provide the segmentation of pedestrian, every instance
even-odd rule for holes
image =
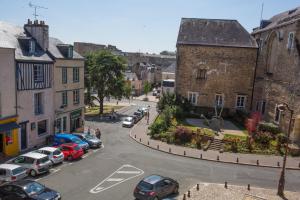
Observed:
[[[99,139],[101,138],[101,133],[98,127],[95,132],[96,137]]]
[[[88,129],[87,134],[90,135],[91,134],[90,127],[88,127]]]

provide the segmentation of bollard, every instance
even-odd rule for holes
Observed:
[[[199,191],[199,184],[197,184],[197,191]]]
[[[217,161],[219,161],[219,154],[217,157]]]
[[[239,163],[239,158],[237,156],[236,162]]]
[[[159,149],[159,145],[157,145],[157,149]]]
[[[183,195],[183,200],[186,200],[186,194]]]
[[[134,137],[136,138],[136,134]]]
[[[141,143],[141,138],[139,140]]]
[[[257,160],[257,165],[259,165],[259,160]]]
[[[186,151],[184,151],[184,157],[186,155]]]
[[[147,144],[149,147],[150,144],[148,140]]]
[[[227,181],[225,181],[225,187],[227,190]]]
[[[190,190],[188,190],[187,198],[188,196],[190,198],[191,197]]]
[[[169,153],[171,153],[171,148],[169,148]]]
[[[200,159],[202,159],[202,154],[200,154]]]
[[[278,160],[277,165],[279,168],[280,166],[280,162]]]
[[[250,192],[250,185],[249,183],[247,188]]]

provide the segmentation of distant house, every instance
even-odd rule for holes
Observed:
[[[176,62],[173,63],[168,67],[162,70],[162,80],[171,79],[175,79],[176,66]]]
[[[132,91],[132,95],[134,96],[138,96],[142,94],[142,81],[138,79],[137,74],[133,72],[128,71],[126,72],[125,73],[125,80],[130,84]]]
[[[224,106],[224,114],[241,110],[250,110],[252,95],[252,89],[257,50],[257,44],[250,34],[235,20],[182,18],[177,41],[177,58],[175,90],[178,95],[188,98],[195,107],[197,112],[205,113],[213,111],[214,106]]]

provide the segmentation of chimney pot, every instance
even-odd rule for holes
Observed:
[[[32,24],[32,21],[29,19],[28,18],[27,24],[30,25]]]
[[[37,25],[38,25],[38,20],[34,20],[34,24]]]

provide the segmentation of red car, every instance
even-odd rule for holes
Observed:
[[[71,161],[72,160],[81,158],[84,153],[84,152],[77,144],[73,143],[64,143],[66,144],[61,144],[59,147],[62,152],[64,155],[64,159]]]

